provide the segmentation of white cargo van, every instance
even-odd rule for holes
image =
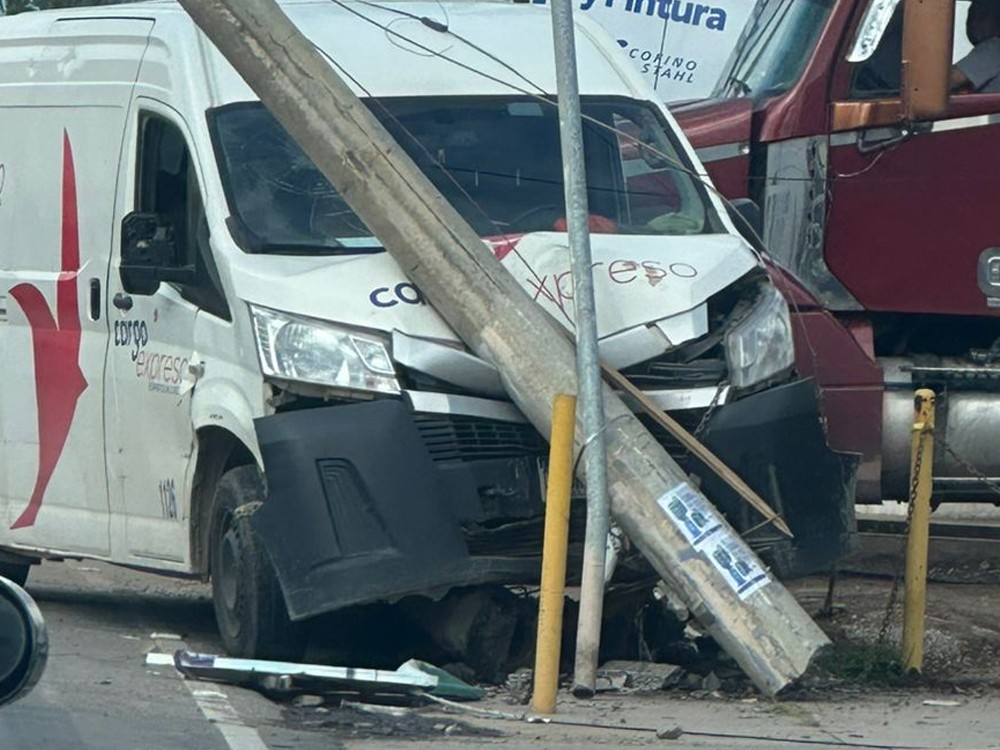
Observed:
[[[30,563],[46,558],[84,557],[211,580],[224,645],[239,654],[280,654],[288,622],[344,607],[487,582],[533,582],[538,573],[545,443],[505,396],[495,368],[473,356],[178,5],[156,0],[114,7],[25,13],[0,20],[0,426],[0,545],[4,572],[23,579]],[[666,409],[674,410],[765,494],[777,498],[802,544],[783,548],[767,528],[750,538],[792,560],[823,559],[840,550],[849,528],[850,463],[826,450],[811,384],[794,378],[788,309],[714,195],[698,181],[702,170],[670,116],[610,37],[580,18],[578,41],[600,330],[604,355]],[[287,1],[284,8],[539,303],[568,327],[572,321],[549,11],[499,3]],[[743,529],[754,521],[706,474],[702,484]]]

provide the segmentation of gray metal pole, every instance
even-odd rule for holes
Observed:
[[[589,217],[574,33],[572,0],[552,0],[551,4],[567,220],[573,279],[580,413],[584,438],[583,456],[587,497],[587,521],[583,563],[573,691],[579,697],[588,697],[594,693],[603,611],[605,554],[610,524],[610,505],[608,496],[604,414],[589,229]]]

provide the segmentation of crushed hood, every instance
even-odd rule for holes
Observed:
[[[661,237],[594,234],[591,239],[598,330],[602,353],[617,367],[640,361],[707,332],[706,300],[759,265],[740,237],[729,235]],[[233,281],[240,297],[253,304],[334,323],[448,343],[460,343],[453,331],[387,253],[343,257],[243,256],[233,265]],[[531,298],[569,330],[574,329],[573,283],[567,234],[545,232],[490,241],[496,255]]]
[[[703,235],[676,237],[629,236],[593,234],[591,243],[598,335],[603,340],[626,330],[693,312],[714,295],[759,265],[741,238],[731,235]],[[496,255],[530,296],[565,327],[572,330],[575,324],[573,300],[573,281],[567,235],[556,233],[534,233],[514,240],[494,242]]]

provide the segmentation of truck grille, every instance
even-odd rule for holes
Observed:
[[[503,422],[457,415],[416,415],[415,424],[433,460],[437,462],[462,462],[544,455],[545,443],[531,424]]]

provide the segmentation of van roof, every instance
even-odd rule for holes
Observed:
[[[283,9],[360,96],[510,95],[514,91],[553,94],[557,91],[554,61],[550,9],[546,6],[498,0],[431,2],[424,0],[395,0],[386,3],[363,0],[278,0]],[[0,19],[0,46],[48,45],[54,34],[67,44],[74,32],[91,44],[97,40],[112,45],[121,19],[154,19],[153,38],[166,47],[188,48],[198,31],[181,6],[173,0],[148,0],[117,5],[24,13]],[[601,28],[584,18],[576,18],[576,41],[581,93],[655,98],[613,41]],[[210,45],[204,45],[213,92],[211,98],[216,105],[255,98],[240,78]],[[86,22],[86,29],[73,21]]]

